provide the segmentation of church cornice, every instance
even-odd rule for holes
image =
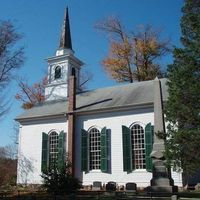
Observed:
[[[74,63],[78,66],[81,66],[85,64],[79,59],[73,55],[71,54],[63,54],[65,55],[54,56],[44,59],[50,64],[54,64],[55,62],[59,63],[57,62],[62,62],[68,60],[69,62],[73,62]]]
[[[63,112],[59,114],[52,114],[44,116],[39,116],[20,118],[16,118],[15,120],[21,123],[36,122],[46,120],[57,119],[66,118],[67,120],[67,116],[70,114],[74,114],[77,116],[88,115],[106,113],[111,113],[116,112],[114,113],[128,111],[132,111],[140,109],[152,109],[152,113],[153,111],[153,102],[148,102],[150,103],[136,104],[132,105],[120,106],[105,108],[89,110],[85,110],[81,111],[78,107],[75,111],[71,112]]]
[[[62,120],[66,119],[67,121],[67,116],[65,112],[62,113],[54,115],[40,116],[29,117],[23,118],[16,118],[15,121],[19,122],[23,125],[28,124],[32,123],[30,124],[36,124],[34,123],[38,124],[38,122],[40,123],[44,123],[48,120],[56,120],[56,119],[60,120],[64,119]]]

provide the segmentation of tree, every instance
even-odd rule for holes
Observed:
[[[80,75],[80,84],[79,86],[82,92],[83,91],[87,88],[87,84],[91,79],[92,81],[93,75],[90,71],[86,70],[85,70],[81,72]]]
[[[23,108],[25,109],[29,109],[33,107],[35,105],[41,103],[45,100],[45,86],[47,83],[47,79],[46,77],[40,82],[36,83],[31,86],[28,85],[27,81],[21,80],[19,82],[20,92],[15,95],[15,98],[18,100],[23,102],[22,105]]]
[[[162,71],[160,66],[157,62],[158,59],[170,52],[169,44],[169,40],[164,41],[160,39],[160,31],[155,31],[151,25],[141,26],[137,31],[137,33],[129,33],[123,28],[122,24],[118,18],[112,17],[100,22],[96,26],[96,28],[103,31],[109,35],[110,41],[110,47],[109,54],[102,62],[104,68],[109,75],[114,79],[119,82],[128,82],[139,81],[152,80],[157,76],[162,78],[164,74]]]
[[[81,188],[81,186],[80,182],[77,178],[73,177],[70,171],[71,165],[72,164],[67,164],[66,166],[60,169],[61,168],[56,167],[56,165],[55,165],[47,171],[45,172],[41,175],[43,179],[43,187],[48,190],[47,191],[48,193],[57,194],[69,194]]]
[[[4,100],[4,96],[2,96],[3,90],[7,87],[9,82],[14,78],[14,71],[19,68],[21,67],[24,62],[24,50],[22,47],[18,48],[15,47],[17,42],[23,37],[16,31],[16,29],[13,24],[9,21],[0,21],[0,94],[1,92],[0,101],[0,116],[2,116],[5,112],[7,108],[6,106],[6,102]]]
[[[0,147],[0,186],[7,185],[14,185],[16,184],[17,168],[17,161],[14,155],[12,146],[8,146],[4,147]]]
[[[44,102],[45,98],[45,87],[47,83],[47,78],[46,76],[43,80],[30,86],[27,81],[23,80],[20,80],[18,85],[20,89],[20,90],[15,96],[16,99],[22,102],[22,108],[27,109],[29,109],[33,107],[37,104]],[[84,71],[86,72],[82,73],[81,72],[80,82],[81,80],[80,86],[81,90],[84,90],[86,87],[87,82],[92,79],[92,74],[89,72]]]
[[[169,97],[166,106],[166,118],[169,122],[168,131],[168,139],[166,145],[166,154],[169,164],[173,163],[176,169],[182,168],[186,174],[191,174],[200,168],[200,92],[199,90],[200,86],[200,0],[185,0],[185,3],[182,9],[183,15],[181,19],[181,24],[182,34],[181,38],[182,46],[181,48],[175,48],[173,53],[174,57],[174,63],[168,66],[168,87]]]

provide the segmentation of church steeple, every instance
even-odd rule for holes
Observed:
[[[69,19],[68,10],[68,6],[65,10],[64,20],[61,32],[60,42],[59,47],[60,49],[64,49],[64,48],[72,50],[72,44],[71,39],[70,28]]]
[[[84,63],[76,57],[75,58],[74,52],[72,48],[72,44],[70,30],[68,8],[66,8],[65,11],[63,26],[62,27],[60,40],[59,47],[56,52],[56,55],[47,59],[48,65],[48,83],[45,88],[45,94],[46,100],[50,101],[51,100],[56,100],[66,98],[68,97],[68,85],[70,74],[74,71],[76,78],[76,91],[79,92],[80,90],[80,73],[81,67]]]

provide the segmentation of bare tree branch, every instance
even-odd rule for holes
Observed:
[[[45,86],[47,83],[47,78],[45,77],[41,82],[33,84],[32,86],[29,86],[26,80],[19,80],[19,84],[20,89],[19,93],[16,94],[15,97],[17,100],[22,101],[22,107],[25,109],[29,109],[35,105],[40,103],[44,101],[45,99]]]
[[[79,85],[82,91],[83,90],[86,88],[86,85],[91,79],[92,81],[93,75],[91,72],[84,70],[86,71],[82,71],[82,73],[80,75],[80,85]]]
[[[21,67],[24,62],[24,48],[20,47],[21,48],[16,48],[15,46],[18,41],[22,38],[21,34],[19,34],[13,24],[9,21],[0,21],[0,89],[1,95],[7,86],[8,87],[9,82],[14,78],[14,71],[19,68]],[[4,98],[0,98],[0,117],[4,115],[6,112],[8,108],[7,102]]]

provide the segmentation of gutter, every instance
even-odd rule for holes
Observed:
[[[153,102],[147,102],[147,103],[129,104],[131,105],[121,106],[115,106],[107,108],[100,108],[91,110],[87,110],[79,111],[78,108],[76,110],[69,112],[64,112],[59,114],[53,115],[55,114],[44,116],[27,117],[21,118],[16,118],[15,120],[19,122],[29,122],[35,120],[35,121],[49,119],[58,119],[62,117],[66,119],[69,114],[74,114],[78,116],[85,115],[96,114],[97,112],[100,113],[112,112],[125,111],[133,109],[147,108],[152,107],[153,109]]]

